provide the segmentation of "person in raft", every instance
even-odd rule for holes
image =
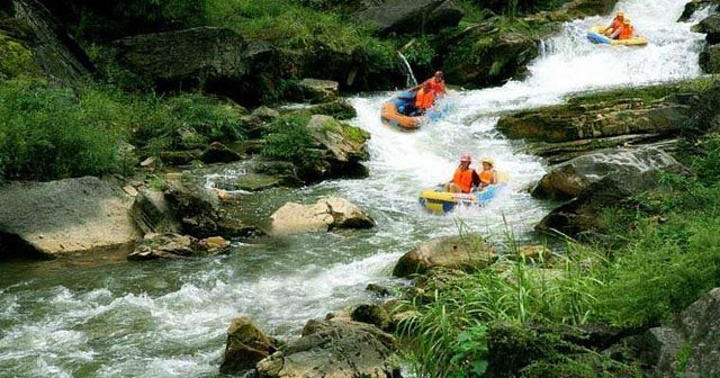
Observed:
[[[444,75],[442,71],[436,71],[433,76],[422,83],[408,90],[413,91],[422,88],[426,83],[430,84],[431,88],[435,93],[437,95],[442,95],[446,94],[446,91],[444,79]]]
[[[610,38],[622,40],[625,39],[631,39],[634,35],[634,29],[629,18],[625,18],[622,25],[610,36]]]
[[[474,169],[470,168],[471,160],[471,155],[465,154],[461,156],[459,165],[454,174],[452,180],[445,185],[445,191],[453,193],[470,193],[474,187],[481,184],[480,177]]]
[[[435,97],[435,93],[432,89],[432,85],[425,81],[422,88],[417,93],[415,103],[415,109],[418,114],[423,114],[434,105]]]
[[[483,169],[479,174],[479,178],[480,182],[478,186],[481,189],[486,187],[490,185],[498,184],[497,172],[494,168],[494,163],[493,159],[485,157],[481,161]]]
[[[618,10],[615,17],[612,21],[611,25],[606,28],[602,33],[606,36],[610,36],[614,33],[623,25],[624,21],[624,13],[622,10]]]

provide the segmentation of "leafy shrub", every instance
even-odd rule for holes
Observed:
[[[0,133],[0,159],[5,176],[11,178],[51,179],[71,176],[98,175],[119,170],[117,145],[125,131],[115,122],[115,117],[122,113],[122,109],[105,94],[94,90],[80,91],[76,94],[72,90],[52,88],[35,81],[10,81],[0,85]]]
[[[307,127],[310,117],[306,115],[287,115],[276,119],[271,126],[269,134],[265,139],[266,144],[261,152],[264,156],[279,160],[299,162],[306,159],[306,149],[312,146],[312,138]]]
[[[86,175],[98,175],[127,171],[127,160],[117,152],[120,142],[129,141],[139,147],[156,151],[166,148],[185,148],[179,132],[182,128],[196,130],[195,144],[217,140],[225,142],[244,139],[244,130],[240,121],[242,111],[236,107],[198,93],[183,95],[166,99],[155,95],[129,95],[109,86],[85,85],[74,89],[52,87],[41,81],[14,80],[0,82],[0,169],[8,179],[38,179],[45,180]]]

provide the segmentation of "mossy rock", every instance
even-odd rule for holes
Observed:
[[[0,77],[8,78],[12,78],[24,76],[34,77],[39,75],[41,71],[34,61],[32,52],[19,41],[0,32]]]

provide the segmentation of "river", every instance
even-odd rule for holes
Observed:
[[[691,23],[676,23],[687,0],[628,0],[618,4],[634,22],[639,33],[650,39],[650,46],[639,48],[593,46],[583,36],[589,26],[610,21],[596,17],[567,23],[558,35],[543,43],[541,56],[530,65],[528,78],[485,90],[458,91],[448,97],[452,109],[447,117],[414,133],[403,133],[381,125],[378,110],[390,93],[350,98],[359,115],[352,123],[370,132],[370,177],[363,180],[337,180],[302,189],[275,189],[247,197],[247,205],[258,219],[265,219],[287,200],[310,203],[323,195],[340,195],[368,211],[379,222],[375,230],[294,236],[259,245],[236,245],[232,254],[203,260],[137,263],[126,262],[124,255],[110,254],[83,256],[47,262],[0,263],[0,377],[217,377],[229,322],[238,313],[247,313],[268,332],[284,338],[296,337],[306,321],[345,306],[373,300],[364,289],[368,283],[390,283],[393,263],[420,242],[436,236],[457,234],[460,224],[501,241],[504,233],[511,230],[518,238],[529,238],[534,225],[551,209],[548,204],[532,199],[526,190],[547,170],[541,159],[522,153],[522,142],[509,142],[494,129],[500,112],[559,103],[569,94],[599,89],[692,78],[701,75],[697,60],[705,36],[690,32]],[[477,159],[487,155],[512,177],[508,188],[484,208],[463,210],[444,217],[427,214],[417,205],[418,190],[449,179],[460,154],[467,152]]]

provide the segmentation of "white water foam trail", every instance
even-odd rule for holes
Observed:
[[[454,105],[448,117],[415,133],[403,133],[380,124],[379,107],[390,94],[352,99],[359,116],[352,122],[372,133],[368,180],[336,180],[294,192],[295,199],[313,203],[316,196],[329,193],[343,196],[370,212],[378,221],[377,229],[368,233],[315,235],[293,238],[274,249],[249,246],[224,259],[102,268],[101,273],[76,271],[71,274],[88,274],[87,282],[70,289],[55,282],[41,283],[43,275],[0,290],[0,371],[12,376],[189,377],[216,375],[230,318],[239,312],[249,313],[267,332],[286,337],[295,335],[306,320],[370,298],[363,290],[367,283],[387,280],[393,263],[400,254],[432,236],[456,234],[460,218],[477,232],[502,232],[505,219],[512,230],[524,235],[548,209],[528,195],[526,189],[546,171],[541,160],[521,152],[494,129],[500,112],[559,103],[567,93],[688,78],[700,75],[697,59],[703,36],[690,32],[690,23],[676,23],[686,0],[630,0],[619,4],[636,23],[639,33],[649,38],[651,45],[641,48],[594,46],[585,40],[586,27],[611,21],[595,17],[566,24],[561,34],[544,43],[542,56],[529,66],[530,75],[525,81],[512,81],[501,87],[458,93],[448,100]],[[447,217],[425,214],[416,202],[419,190],[450,178],[459,155],[468,151],[476,158],[487,155],[495,159],[499,169],[509,171],[512,184],[486,207],[456,212]]]

